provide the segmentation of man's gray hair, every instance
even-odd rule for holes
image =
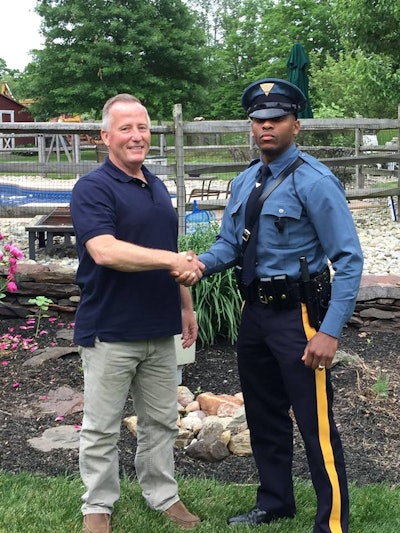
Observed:
[[[110,109],[114,103],[119,102],[138,103],[144,107],[141,101],[136,97],[127,93],[122,93],[108,99],[103,107],[102,114],[102,130],[108,131],[110,127]],[[145,107],[148,121],[149,128],[151,124],[150,118],[148,114],[147,110]]]

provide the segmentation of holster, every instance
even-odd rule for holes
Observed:
[[[306,282],[300,281],[300,286],[301,298],[306,306],[310,326],[311,326],[318,331],[321,324],[327,312],[331,296],[331,290],[330,273],[327,267],[322,273],[315,276]]]
[[[276,276],[263,278],[255,280],[248,287],[242,283],[242,268],[239,266],[235,268],[235,275],[238,288],[243,300],[250,302],[259,302],[272,308],[277,311],[295,309],[299,307],[301,302],[305,303],[310,325],[318,331],[327,311],[331,295],[330,269],[326,268],[321,274],[312,275],[309,281],[305,282],[301,281],[293,281],[285,274]]]

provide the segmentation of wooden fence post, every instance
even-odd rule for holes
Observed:
[[[179,223],[178,228],[178,234],[182,236],[185,232],[186,198],[186,193],[184,179],[184,154],[183,131],[183,123],[182,104],[175,104],[173,110],[175,141],[176,172],[177,206],[177,210]]]
[[[398,104],[398,123],[399,121],[397,132],[397,151],[399,155],[400,153],[400,104]],[[398,195],[397,198],[396,214],[397,216],[396,220],[399,222],[400,212],[400,195]],[[397,161],[397,187],[400,187],[400,161]]]
[[[356,128],[355,131],[355,157],[358,157],[360,154],[360,147],[362,144],[362,133],[360,128]],[[357,188],[363,188],[364,186],[364,175],[362,171],[360,173],[360,166],[356,164],[355,169],[355,176],[356,180]]]

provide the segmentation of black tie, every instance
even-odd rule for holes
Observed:
[[[263,166],[256,185],[249,196],[246,206],[245,215],[245,228],[251,231],[243,255],[242,283],[247,286],[254,280],[256,272],[255,270],[256,264],[256,249],[259,220],[256,209],[258,201],[263,191],[267,179],[271,176],[271,172],[268,166]]]

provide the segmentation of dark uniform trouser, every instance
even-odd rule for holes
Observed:
[[[312,480],[317,496],[317,510],[313,533],[347,533],[349,512],[348,491],[342,445],[333,417],[332,408],[333,396],[329,370],[312,370],[306,367],[301,359],[307,341],[316,333],[309,325],[305,305],[301,309],[276,311],[263,304],[257,302],[252,304],[245,304],[237,344],[239,372],[254,456],[259,473],[260,483],[257,493],[257,507],[278,515],[294,515],[295,507],[292,479],[293,426],[289,411],[291,405],[304,441]]]

